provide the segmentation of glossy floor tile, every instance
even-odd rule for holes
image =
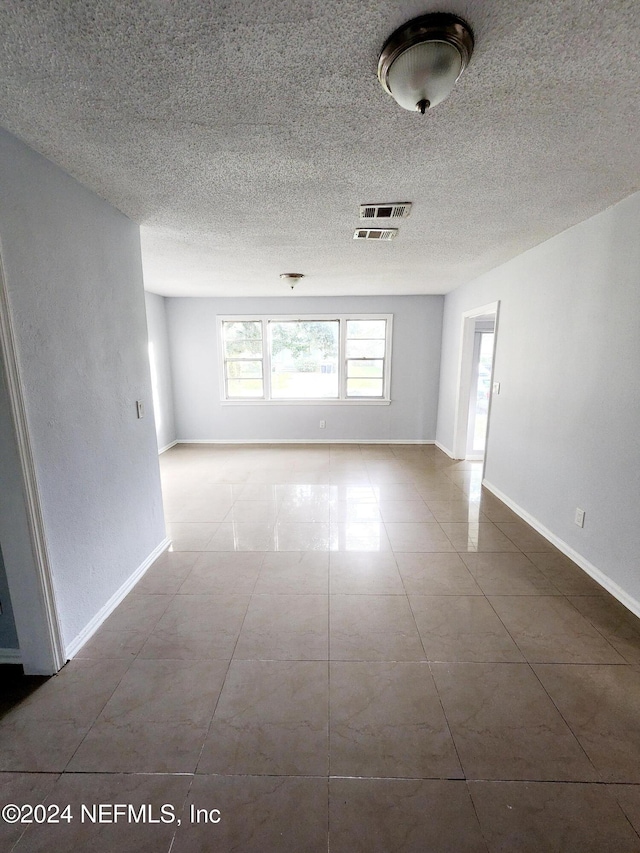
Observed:
[[[252,596],[234,652],[234,658],[265,660],[328,660],[328,595],[288,594],[275,595],[266,593]]]
[[[490,603],[529,662],[535,662],[616,664],[625,662],[623,658],[614,648],[568,600],[559,596],[537,596],[533,598],[522,596],[489,596]]]
[[[458,554],[449,553],[396,553],[396,559],[406,592],[410,595],[482,595],[482,591]]]
[[[467,778],[484,779],[523,779],[577,781],[597,781],[596,771],[573,733],[529,666],[518,663],[501,664],[489,663],[432,663],[431,668],[459,756]]]
[[[198,766],[198,773],[230,774],[307,775],[326,776],[328,771],[328,714],[329,686],[328,663],[318,661],[279,660],[274,661],[234,660],[231,664],[209,731]]]
[[[546,782],[470,782],[469,786],[474,805],[490,852],[517,851],[521,853],[622,853],[639,853],[640,840],[612,793],[606,786],[590,784],[565,784]]]
[[[405,595],[405,589],[398,568],[396,559],[391,552],[371,553],[363,552],[331,553],[330,560],[330,593],[335,594],[392,594]]]
[[[546,576],[522,553],[464,553],[460,556],[480,588],[485,595],[549,595],[560,594],[550,579]]]
[[[175,827],[192,780],[187,776],[161,774],[147,775],[137,773],[127,774],[84,774],[64,773],[56,781],[45,800],[49,816],[56,814],[55,807],[63,814],[66,807],[74,819],[48,823],[35,823],[29,826],[15,849],[21,853],[44,853],[48,851],[82,851],[86,853],[110,853],[115,850],[138,851],[142,853],[153,853],[157,850],[168,850],[175,832]],[[113,811],[116,803],[131,807],[131,813]],[[103,811],[98,812],[99,804],[104,804]],[[149,819],[134,819],[139,816]],[[169,820],[175,815],[176,821]]]
[[[456,781],[389,779],[337,779],[330,780],[330,841],[332,853],[353,853],[360,850],[369,853],[422,853],[426,851],[450,851],[454,853],[486,853],[487,848],[465,783]]]
[[[184,809],[182,822],[177,831],[171,853],[202,853],[207,850],[221,853],[265,853],[269,851],[304,851],[308,853],[327,853],[328,801],[328,778],[212,775],[195,777]],[[191,821],[189,817],[204,812],[210,813],[214,809],[220,813],[219,823],[207,823],[202,819]]]
[[[58,774],[50,773],[12,773],[8,772],[0,774],[0,802],[3,806],[9,803],[14,803],[27,806],[34,806],[43,804],[58,778]],[[25,826],[21,824],[0,820],[0,849],[11,850],[25,830]]]
[[[452,738],[427,664],[404,662],[333,662],[330,667],[330,766],[332,776],[350,776],[432,778],[462,778],[462,773]]]
[[[335,595],[330,596],[330,648],[332,660],[403,661],[425,660],[425,655],[413,614],[406,596],[390,595]]]
[[[33,825],[0,823],[0,847],[9,851],[111,851],[309,853],[529,853],[640,853],[640,621],[481,485],[481,465],[453,461],[433,446],[349,445],[179,445],[160,456],[170,550],[162,555],[68,665],[55,678],[18,678],[11,668],[0,668],[0,804],[121,804],[133,809],[167,807],[169,820]]]
[[[489,602],[482,596],[449,596],[409,596],[410,602],[427,659],[433,661],[519,662],[524,660],[523,655]]]
[[[625,666],[580,666],[548,665],[534,665],[536,674],[569,725],[598,772],[600,781],[640,783],[640,728],[638,724],[637,710],[640,705],[640,668]]]
[[[250,595],[227,593],[218,595],[202,594],[182,594],[176,595],[141,649],[138,659],[145,658],[180,660],[217,659],[228,660],[232,657],[250,601]]]

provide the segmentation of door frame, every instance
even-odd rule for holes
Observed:
[[[13,428],[14,445],[21,477],[22,499],[32,559],[16,565],[10,558],[12,547],[7,547],[5,553],[5,566],[20,649],[20,658],[26,673],[49,675],[59,671],[66,661],[65,649],[57,609],[43,516],[28,422],[15,334],[1,251],[0,249],[0,346]],[[11,533],[3,538],[3,549],[11,544]],[[21,549],[23,559],[25,549]]]
[[[465,459],[467,454],[467,446],[469,411],[469,404],[474,366],[473,361],[475,330],[475,321],[477,317],[489,314],[495,315],[494,339],[491,382],[492,387],[497,342],[500,300],[467,311],[462,314],[458,371],[458,379],[455,408],[453,446],[453,459]],[[487,417],[487,431],[485,448],[488,447],[492,397],[490,393]],[[486,448],[484,458],[486,463]]]

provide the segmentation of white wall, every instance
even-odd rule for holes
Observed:
[[[155,421],[158,449],[161,451],[176,441],[172,373],[166,315],[165,298],[152,293],[145,293],[145,300],[148,332],[149,350]]]
[[[308,298],[291,296],[277,299],[175,298],[167,299],[167,314],[172,355],[177,435],[179,440],[295,440],[426,441],[435,439],[443,296]],[[221,314],[285,314],[342,313],[349,311],[393,314],[393,350],[390,405],[324,404],[302,405],[221,405],[219,355],[216,317]],[[327,420],[326,429],[319,430],[319,419]]]
[[[67,646],[76,639],[106,603],[165,538],[147,348],[147,337],[138,226],[9,134],[0,131],[0,236],[8,299],[14,326],[28,423],[63,638]],[[136,419],[136,398],[147,402],[147,418]],[[7,543],[3,540],[3,549],[8,563]]]
[[[501,395],[493,397],[485,479],[574,551],[613,582],[612,590],[632,598],[626,602],[640,611],[640,537],[638,521],[640,489],[640,194],[636,194],[446,296],[437,440],[448,449],[453,446],[454,415],[462,312],[500,299],[500,311],[494,379],[501,382]],[[584,530],[573,524],[577,506],[587,511]]]

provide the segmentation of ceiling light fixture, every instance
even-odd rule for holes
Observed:
[[[301,280],[304,276],[304,274],[298,273],[284,273],[280,274],[280,278],[290,284],[291,289],[293,289],[300,279]]]
[[[474,38],[470,28],[463,20],[454,15],[446,13],[433,13],[416,18],[397,29],[386,41],[381,52],[378,65],[378,77],[385,90],[405,109],[422,113],[435,106],[447,97],[469,62],[474,46]]]

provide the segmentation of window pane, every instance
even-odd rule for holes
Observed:
[[[347,320],[347,338],[357,338],[380,339],[384,339],[386,334],[386,320]]]
[[[227,373],[227,377],[231,379],[256,378],[262,379],[262,361],[238,360],[240,361],[227,361],[226,365]]]
[[[347,358],[382,358],[385,354],[385,340],[379,340],[353,339],[346,342],[346,354]]]
[[[259,321],[223,321],[223,333],[225,341],[229,341],[241,339],[256,339],[260,340],[262,337],[262,323]]]
[[[261,379],[229,379],[227,385],[227,393],[229,398],[236,398],[249,397],[251,398],[263,396],[263,385]]]
[[[383,360],[357,360],[357,361],[347,361],[347,377],[354,377],[377,378],[383,376]]]
[[[225,355],[228,357],[243,358],[254,356],[262,357],[262,340],[251,340],[237,339],[239,340],[225,341],[224,348]]]
[[[382,397],[383,391],[383,379],[378,379],[356,378],[347,379],[347,396],[352,397]]]
[[[258,321],[224,321],[222,325],[224,344],[224,352],[226,357],[244,358],[254,356],[262,357],[262,323]]]
[[[304,399],[335,398],[339,397],[338,372],[339,321],[273,321],[269,323],[271,355],[271,377],[272,399]]]

